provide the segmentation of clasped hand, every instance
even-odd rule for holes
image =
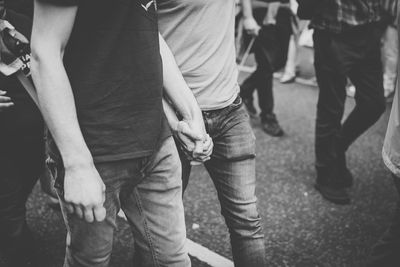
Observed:
[[[195,122],[182,120],[178,122],[176,129],[174,131],[174,135],[186,157],[191,163],[191,165],[197,165],[209,160],[211,156],[213,149],[213,142],[210,136],[206,134],[203,125]]]

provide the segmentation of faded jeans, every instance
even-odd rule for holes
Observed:
[[[210,160],[204,164],[209,173],[216,188],[221,207],[221,212],[229,229],[230,234],[233,258],[236,267],[262,267],[267,266],[265,256],[264,236],[261,224],[261,220],[256,205],[257,199],[255,195],[256,182],[255,169],[255,137],[251,128],[248,115],[242,104],[242,100],[239,96],[233,104],[225,108],[219,110],[202,112],[207,131],[213,140],[214,144],[214,149]],[[183,176],[184,190],[188,184],[190,173],[190,164],[181,152]]]
[[[164,266],[173,267],[186,267],[191,265],[185,246],[186,238],[186,232],[182,199],[182,191],[181,170],[179,162],[179,158],[173,138],[169,136],[153,155],[148,157],[96,164],[96,167],[106,186],[106,200],[104,204],[107,213],[106,219],[102,222],[87,223],[73,215],[67,213],[64,206],[62,207],[64,219],[67,229],[67,246],[64,267],[79,267],[83,266],[98,267],[108,266],[112,250],[113,238],[116,227],[116,215],[120,208],[123,210],[131,227],[134,239],[135,251],[134,266],[143,267],[151,266],[158,267]],[[50,169],[61,174],[58,166]],[[59,196],[62,201],[62,191],[58,190]],[[61,175],[56,180],[56,184],[60,184],[59,179]]]

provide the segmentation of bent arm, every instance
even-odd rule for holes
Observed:
[[[200,120],[202,123],[202,114],[197,102],[192,92],[186,83],[178,67],[173,55],[168,46],[161,35],[159,35],[160,45],[160,51],[163,63],[163,78],[164,90],[165,96],[169,99],[171,103],[183,118],[187,120]],[[170,108],[166,108],[167,118],[174,120],[172,114],[173,110]],[[164,108],[168,104],[164,101]]]

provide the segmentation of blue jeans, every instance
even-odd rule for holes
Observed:
[[[105,221],[101,222],[89,223],[76,217],[76,215],[67,213],[64,206],[62,207],[64,219],[67,229],[67,246],[64,267],[76,267],[80,266],[101,267],[109,265],[110,257],[112,251],[113,237],[116,226],[116,215],[120,208],[124,211],[133,232],[135,251],[134,266],[146,267],[151,266],[186,267],[191,265],[185,246],[186,238],[186,232],[182,199],[182,190],[181,171],[178,154],[172,137],[168,137],[152,156],[143,158],[96,164],[96,167],[106,186],[106,200],[104,204],[107,214]],[[51,169],[58,170],[58,174],[62,174],[57,166]],[[56,178],[56,184],[60,184],[59,178]],[[58,194],[62,203],[62,194]]]
[[[234,262],[236,267],[262,267],[267,266],[265,259],[265,248],[263,231],[261,225],[261,219],[257,210],[256,203],[257,199],[255,195],[256,180],[255,171],[255,137],[249,122],[249,118],[247,113],[242,104],[241,98],[239,96],[233,104],[225,108],[219,110],[203,112],[203,116],[207,131],[213,140],[214,144],[214,149],[210,160],[204,164],[209,173],[213,181],[217,191],[221,207],[221,212],[224,217],[230,232],[232,251]],[[190,164],[180,152],[183,169],[183,175],[184,190],[187,186],[190,174]]]

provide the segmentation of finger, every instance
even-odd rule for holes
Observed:
[[[210,156],[208,155],[203,155],[198,157],[193,159],[193,161],[195,161],[203,163],[209,160],[210,158]]]
[[[72,214],[74,213],[74,209],[73,205],[69,203],[65,203],[64,205],[65,209],[67,212],[67,213]]]
[[[13,30],[12,29],[11,34],[20,41],[24,43],[29,43],[28,39],[22,34],[19,32],[15,30]]]
[[[205,141],[203,143],[203,152],[206,151],[210,150],[211,147],[213,147],[213,142],[209,135],[207,133]]]
[[[206,151],[203,151],[203,155],[211,156],[212,155],[214,146],[212,142],[211,144]]]
[[[211,159],[211,157],[207,156],[205,157],[203,157],[199,159],[196,159],[196,161],[199,161],[203,163]]]
[[[7,96],[0,96],[0,103],[2,103],[11,102],[11,98]]]
[[[94,217],[92,208],[91,208],[86,207],[82,209],[84,214],[83,215],[86,222],[91,223],[94,221]]]
[[[192,155],[193,153],[193,157],[195,158],[200,155],[202,154],[203,150],[203,142],[201,141],[197,141],[196,140],[195,145]]]
[[[13,104],[15,103],[0,103],[0,111],[3,111],[15,105]]]
[[[74,205],[74,212],[78,218],[83,219],[83,212],[82,208],[78,205]]]
[[[202,162],[196,161],[190,161],[190,165],[193,166],[197,166],[202,164]]]
[[[102,199],[101,204],[105,204],[104,203],[106,199],[106,187],[104,183],[104,181],[101,186],[102,194]]]
[[[0,95],[4,95],[8,92],[5,91],[0,90]]]
[[[106,209],[102,206],[96,206],[93,210],[94,220],[97,222],[101,222],[105,220],[106,216]]]

